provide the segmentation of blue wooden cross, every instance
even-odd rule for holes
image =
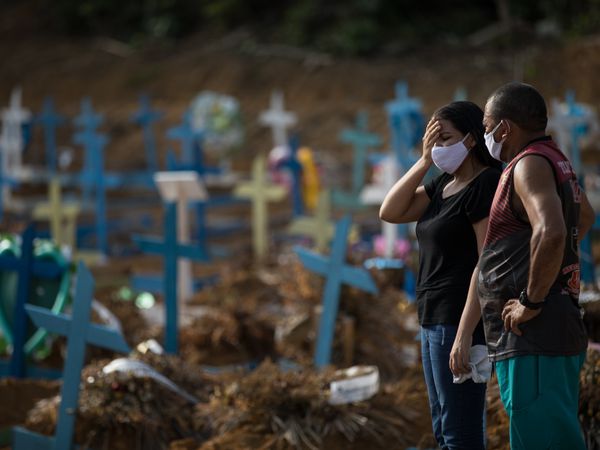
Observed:
[[[569,127],[570,129],[570,143],[572,163],[574,169],[578,176],[583,175],[582,164],[581,166],[580,146],[579,144],[582,137],[584,137],[589,131],[589,127],[587,123],[585,109],[575,101],[575,91],[570,90],[566,93],[567,115],[567,120],[571,118],[572,122]]]
[[[367,161],[367,152],[370,147],[376,147],[381,145],[382,141],[379,135],[367,132],[368,122],[368,116],[366,112],[362,111],[356,115],[356,129],[344,129],[340,134],[340,140],[349,143],[353,145],[352,187],[350,192],[335,190],[332,195],[332,201],[336,206],[348,209],[358,209],[364,206],[360,199],[360,192],[364,186],[365,176],[365,165]]]
[[[202,146],[203,132],[192,127],[191,118],[191,114],[188,110],[183,116],[182,122],[179,126],[171,128],[167,131],[167,139],[180,141],[182,153],[179,162],[171,149],[167,153],[167,170],[196,170],[200,175],[213,174],[221,174],[222,170],[217,167],[206,166],[204,160],[204,155]]]
[[[95,112],[92,105],[91,99],[88,96],[81,101],[81,111],[79,115],[75,117],[73,121],[76,126],[82,131],[88,130],[93,131],[95,130],[103,123],[104,119],[103,115]]]
[[[351,224],[351,216],[347,215],[336,224],[335,236],[329,259],[323,256],[300,247],[296,247],[295,250],[303,265],[309,270],[325,276],[326,282],[322,298],[323,308],[319,326],[318,336],[314,361],[316,367],[321,368],[329,364],[334,335],[336,318],[338,311],[340,293],[342,284],[350,285],[376,295],[378,290],[369,272],[363,269],[345,264],[348,235]]]
[[[586,112],[584,107],[576,102],[575,97],[575,92],[571,90],[566,93],[566,102],[568,107],[567,120],[572,119],[573,121],[570,125],[570,144],[572,163],[574,169],[578,177],[578,180],[581,186],[585,186],[585,175],[582,167],[581,160],[580,139],[589,132],[589,123],[586,123]],[[580,256],[581,274],[581,280],[587,284],[595,287],[596,281],[595,268],[591,238],[591,233],[588,233],[581,242],[580,247],[581,252]]]
[[[153,124],[158,121],[163,117],[163,113],[152,109],[150,103],[150,98],[146,95],[140,95],[140,109],[131,116],[131,120],[142,127],[143,131],[144,144],[146,153],[147,171],[154,172],[158,171],[158,162],[155,138],[153,130]]]
[[[89,204],[91,200],[91,195],[93,184],[93,154],[96,148],[105,146],[107,142],[107,137],[96,132],[97,128],[101,125],[104,120],[103,115],[95,112],[90,98],[87,97],[81,100],[81,112],[73,120],[77,130],[73,138],[74,143],[84,146],[84,160],[81,175],[78,181],[82,187],[83,193],[83,204]]]
[[[94,175],[94,191],[96,203],[95,213],[96,217],[96,228],[97,248],[105,255],[109,254],[108,243],[106,200],[106,196],[104,180],[104,146],[109,139],[104,136],[104,140],[99,138],[99,142],[96,144],[96,148],[92,156]]]
[[[177,287],[178,275],[178,258],[185,258],[198,261],[206,261],[210,259],[206,247],[188,244],[184,246],[177,241],[177,218],[176,203],[166,203],[164,226],[164,240],[153,238],[146,238],[134,235],[133,240],[137,243],[143,252],[148,253],[162,255],[164,259],[163,269],[164,273],[162,284],[166,315],[165,340],[165,348],[168,353],[176,354],[178,350],[178,291]]]
[[[292,195],[293,215],[295,218],[304,214],[304,204],[302,194],[302,166],[297,156],[299,145],[299,138],[297,134],[293,134],[289,141],[289,148],[290,152],[289,156],[278,163],[277,168],[287,168],[290,172],[292,176]]]
[[[341,132],[339,137],[342,142],[350,143],[353,147],[352,194],[358,195],[363,187],[365,180],[365,167],[367,160],[367,153],[369,148],[381,146],[382,140],[378,134],[368,132],[368,114],[364,111],[360,111],[356,117],[356,129],[349,128],[345,129]]]
[[[166,135],[168,139],[180,142],[181,148],[180,162],[178,163],[174,155],[169,151],[167,162],[169,166],[175,166],[178,164],[188,169],[195,168],[199,173],[203,174],[204,163],[201,142],[203,136],[203,132],[193,129],[191,121],[191,113],[187,110],[182,117],[182,122],[178,126],[169,128]],[[179,167],[169,167],[168,170],[175,170]]]
[[[422,137],[425,125],[425,121],[422,112],[422,105],[420,101],[409,97],[407,83],[398,81],[395,86],[396,96],[394,100],[386,102],[385,107],[387,114],[392,136],[392,147],[399,163],[406,172],[415,162],[415,158],[410,154],[411,150],[419,141]]]
[[[201,140],[202,141],[203,133],[193,128],[191,122],[191,114],[188,110],[183,116],[182,122],[179,126],[171,128],[167,132],[167,138],[181,142],[182,155],[179,161],[177,159],[173,151],[169,149],[167,153],[167,170],[171,171],[180,170],[194,170],[203,176],[209,174],[221,174],[222,170],[217,167],[212,167],[205,165]],[[230,196],[223,196],[219,197],[212,197],[208,200],[204,202],[195,202],[198,227],[198,235],[200,242],[204,242],[208,232],[214,231],[218,233],[231,231],[229,230],[209,230],[205,227],[206,207],[211,206],[222,206],[241,202],[241,200]],[[240,228],[237,223],[230,229],[235,231]]]
[[[93,174],[94,170],[93,161],[93,154],[100,148],[104,148],[108,142],[108,137],[104,134],[96,132],[96,128],[100,123],[97,116],[90,109],[89,99],[85,99],[82,103],[82,114],[73,120],[79,124],[79,129],[73,136],[73,142],[84,147],[84,156],[81,174],[79,181],[81,183],[83,190],[84,203],[88,204],[90,200],[93,183]]]
[[[453,101],[466,101],[467,99],[467,91],[465,87],[461,86],[456,88],[455,93],[454,91]]]
[[[348,192],[340,190],[334,190],[331,195],[332,203],[337,207],[347,211],[358,210],[365,208],[366,205],[362,202],[359,196],[355,195],[351,192]]]
[[[108,254],[108,238],[106,208],[106,186],[104,170],[104,148],[108,142],[108,138],[105,134],[101,134],[92,130],[88,130],[76,134],[74,137],[74,142],[84,146],[84,163],[79,180],[82,186],[83,196],[82,204],[91,204],[92,191],[94,196],[96,224],[95,228],[96,232],[97,247],[104,255]]]
[[[65,117],[59,114],[55,111],[53,97],[47,97],[44,102],[42,112],[36,118],[36,123],[40,123],[44,131],[44,138],[47,163],[47,167],[50,174],[55,173],[58,167],[56,144],[56,130],[59,126],[63,125],[66,121]]]
[[[4,364],[0,364],[0,375],[9,374],[14,377],[31,376],[45,378],[56,378],[56,373],[52,371],[46,371],[26,366],[26,351],[28,323],[24,305],[29,301],[33,278],[57,279],[63,274],[64,268],[55,263],[50,261],[34,260],[33,242],[35,235],[35,226],[31,223],[24,231],[21,238],[21,246],[20,257],[12,254],[3,254],[0,258],[0,270],[16,272],[18,280],[16,296],[12,313],[12,336],[6,336],[13,348],[7,371]],[[8,299],[0,298],[1,303],[6,304]]]
[[[56,450],[71,450],[79,395],[81,372],[83,368],[86,347],[88,343],[96,346],[123,353],[127,353],[131,350],[120,333],[103,326],[94,325],[90,323],[94,284],[93,277],[83,263],[79,263],[76,284],[75,298],[71,317],[63,314],[53,314],[46,309],[33,306],[26,306],[27,312],[35,324],[50,331],[67,337],[67,350],[61,394],[61,398],[55,435],[51,437],[43,436],[20,427],[15,428],[13,432],[13,449],[18,450],[49,449]]]

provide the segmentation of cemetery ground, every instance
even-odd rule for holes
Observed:
[[[161,258],[123,251],[91,270],[96,280],[95,298],[118,317],[134,359],[145,362],[199,401],[195,405],[157,381],[104,373],[101,368],[118,354],[88,346],[74,440],[94,448],[163,449],[311,448],[346,449],[433,447],[425,388],[419,362],[415,308],[400,289],[401,273],[371,270],[380,294],[368,294],[351,287],[343,287],[332,355],[333,366],[377,365],[382,380],[379,392],[367,402],[334,406],[326,402],[333,370],[283,370],[286,361],[307,368],[311,366],[323,279],[303,268],[284,237],[285,218],[292,214],[286,200],[271,210],[272,242],[267,261],[260,266],[252,263],[250,231],[209,240],[230,250],[231,257],[193,265],[196,277],[218,274],[217,285],[199,290],[186,305],[179,335],[179,356],[154,355],[143,342],[154,339],[163,344],[162,297],[152,308],[127,287],[131,274],[161,271]],[[135,50],[107,40],[72,41],[13,32],[0,38],[0,98],[7,99],[14,85],[23,87],[24,102],[39,111],[44,97],[51,93],[62,114],[76,115],[82,97],[91,96],[97,110],[107,115],[103,130],[112,136],[106,151],[106,170],[125,171],[143,166],[141,132],[128,121],[140,91],[151,93],[154,105],[166,113],[157,129],[159,156],[163,166],[168,143],[163,138],[166,127],[177,123],[192,97],[206,89],[234,96],[241,102],[246,128],[245,144],[232,155],[234,169],[247,172],[256,153],[271,150],[270,132],[257,124],[258,113],[265,108],[272,88],[283,88],[287,105],[298,114],[301,141],[321,154],[333,185],[346,186],[351,162],[349,147],[338,140],[338,131],[354,122],[356,110],[368,111],[370,128],[386,137],[387,120],[382,105],[393,96],[394,82],[400,77],[408,82],[411,94],[422,99],[426,114],[452,99],[456,88],[465,87],[469,98],[482,104],[487,94],[518,71],[544,92],[561,92],[572,87],[585,102],[600,105],[600,90],[597,84],[599,41],[571,42],[561,47],[537,45],[516,52],[499,49],[423,49],[395,59],[335,60],[325,55],[245,45],[243,32],[207,42],[203,35],[173,45]],[[51,436],[57,424],[58,382],[2,379],[0,383],[0,428],[17,425]],[[582,413],[587,430],[600,430],[599,359],[592,351],[582,375]],[[488,449],[508,449],[507,422],[493,378],[488,391]],[[144,193],[115,191],[108,194],[109,215],[116,220],[133,216],[131,209],[110,207],[116,203],[139,199]],[[65,338],[57,338],[42,364],[61,369],[65,354]],[[594,341],[600,341],[600,308],[590,303],[586,323]],[[162,210],[158,204],[147,208],[152,219],[151,230],[141,224],[136,231],[146,234],[160,234]],[[218,219],[249,217],[248,205],[220,208]],[[45,196],[45,186],[31,185],[15,190],[15,195],[30,198]],[[111,233],[111,245],[124,250],[133,247],[130,234]],[[371,226],[377,222],[375,208],[356,214],[355,220]],[[2,231],[22,232],[22,222],[16,217],[6,216]],[[39,162],[43,156],[33,148],[24,158],[29,163]],[[349,262],[358,265],[370,254],[349,253]],[[81,152],[74,152],[73,168],[82,166]],[[582,156],[591,162],[593,142]],[[71,136],[58,134],[58,142],[69,143]],[[230,370],[202,370],[208,366]],[[94,323],[104,322],[94,314]]]

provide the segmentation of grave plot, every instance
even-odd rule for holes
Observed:
[[[214,376],[208,376],[197,367],[188,365],[179,358],[135,352],[123,360],[98,359],[82,371],[82,387],[74,435],[74,441],[93,448],[108,447],[118,449],[168,448],[170,443],[189,436],[201,436],[195,429],[193,418],[195,403],[207,401],[210,393],[223,382]],[[59,397],[50,397],[37,403],[27,416],[24,426],[29,430],[48,435],[54,433]],[[133,370],[137,370],[138,376],[133,375]]]
[[[275,326],[280,322],[279,319],[287,316],[289,319],[290,314],[281,314],[273,317],[272,310],[276,308],[282,308],[287,304],[288,308],[295,302],[297,308],[300,303],[305,303],[306,298],[313,298],[313,305],[317,305],[320,301],[320,296],[312,284],[305,281],[304,287],[299,289],[293,285],[297,282],[296,278],[286,271],[282,274],[277,275],[273,270],[278,266],[272,264],[269,270],[264,270],[253,276],[244,278],[243,272],[229,277],[240,280],[235,283],[231,284],[228,280],[223,283],[223,288],[219,288],[215,287],[212,291],[208,290],[202,292],[194,299],[194,303],[198,303],[207,306],[204,302],[199,301],[201,297],[210,299],[213,309],[223,311],[223,304],[227,303],[233,317],[235,313],[239,317],[246,315],[246,320],[254,321],[255,325],[246,324],[242,327],[243,331],[239,334],[239,341],[235,342],[235,330],[232,340],[231,335],[227,335],[220,326],[222,327],[224,321],[217,321],[219,326],[210,327],[210,319],[203,322],[196,323],[189,327],[182,330],[182,340],[186,344],[182,349],[181,354],[185,361],[194,361],[194,354],[189,351],[198,353],[203,348],[202,341],[194,341],[192,333],[200,331],[205,334],[204,339],[212,345],[219,342],[219,336],[223,336],[222,342],[224,342],[232,348],[241,345],[245,345],[249,346],[248,353],[242,354],[242,358],[232,359],[228,361],[221,360],[212,362],[221,367],[228,363],[233,364],[239,368],[234,370],[241,370],[249,368],[247,364],[239,364],[250,360],[259,361],[268,355],[274,359],[280,357],[275,347],[274,336],[276,333]],[[175,405],[180,404],[172,398],[172,394],[155,387],[146,381],[140,387],[133,381],[122,382],[122,384],[127,386],[127,391],[123,391],[116,387],[122,385],[113,381],[109,385],[110,389],[107,387],[103,388],[105,381],[98,375],[92,375],[99,369],[95,368],[84,372],[82,380],[85,380],[83,390],[81,394],[80,411],[78,417],[78,424],[80,420],[82,424],[76,426],[74,435],[77,442],[83,443],[90,442],[94,442],[103,443],[103,439],[107,439],[117,447],[114,448],[121,448],[120,446],[132,445],[127,436],[138,435],[136,430],[145,430],[138,433],[147,433],[143,439],[152,439],[152,434],[149,430],[151,422],[136,422],[131,417],[129,420],[127,414],[140,414],[133,410],[126,410],[127,412],[115,415],[111,413],[113,407],[110,402],[118,402],[114,405],[115,411],[123,409],[123,404],[130,394],[139,398],[147,399],[144,408],[145,414],[155,418],[156,411],[163,411],[163,415],[157,416],[162,420],[167,418],[170,410],[165,407],[163,401]],[[39,404],[31,413],[25,425],[29,430],[49,434],[53,433],[55,424],[50,418],[57,416],[55,412],[57,405],[56,400],[49,400]],[[200,445],[203,441],[198,435],[205,436],[209,425],[199,419],[195,419],[196,421],[193,428],[189,428],[189,434],[194,438],[186,437],[184,432],[180,435],[172,435],[171,438],[176,441],[183,437]],[[85,406],[88,398],[96,402],[100,402],[97,395],[109,395],[108,399],[102,400],[103,410],[109,414],[101,415],[111,422],[101,426],[101,432],[98,432],[98,423],[105,424],[98,415],[97,403],[94,403],[96,409],[89,409]],[[303,360],[299,353],[303,350],[305,355],[304,359],[309,365],[312,358],[312,348],[302,350],[302,346],[297,350],[292,350],[295,345],[288,341],[282,345],[289,345],[288,349],[292,353],[296,353],[295,360]],[[389,423],[385,419],[381,419],[381,425],[377,425],[374,432],[384,438],[395,434]],[[327,439],[333,439],[342,449],[348,442],[346,438],[334,434],[333,437],[327,436],[323,436],[324,442],[331,442]],[[95,387],[91,385],[92,392],[86,391],[91,376],[99,385],[100,393],[94,391]],[[291,299],[275,300],[278,296],[273,291],[280,290],[288,295],[295,294]],[[176,370],[174,367],[169,373],[168,377],[181,387],[186,385],[174,377]],[[260,296],[255,301],[248,294],[252,292],[261,293],[260,285],[262,285],[264,290]],[[372,430],[367,426],[364,431],[357,432],[357,436],[369,436]],[[283,339],[294,339],[293,333],[298,333],[299,329],[294,329],[291,336],[283,331]],[[392,413],[391,421],[404,417],[401,412]],[[86,423],[94,423],[94,433],[86,430]],[[266,321],[266,317],[270,318],[269,326],[260,325],[261,317]],[[174,420],[181,424],[181,428],[185,430],[183,419],[178,416]],[[182,414],[187,411],[187,407],[179,406],[177,414]],[[219,439],[232,439],[232,435],[228,436],[215,436],[217,443]],[[334,354],[336,358],[343,357],[343,351],[337,350]],[[120,430],[120,434],[121,438],[115,438],[116,431],[110,427],[115,427]],[[153,366],[164,357],[154,356]],[[198,358],[197,361],[210,364],[210,360]],[[120,419],[131,425],[118,426]],[[254,338],[254,351],[258,350],[263,353],[252,353],[252,343]],[[276,434],[284,435],[287,429],[283,428]],[[252,404],[256,401],[263,402],[260,397],[255,400],[249,400]],[[346,417],[346,413],[342,406],[341,417]],[[265,349],[273,349],[270,354],[265,355]],[[412,341],[413,333],[409,332],[407,338]],[[329,407],[323,402],[324,411],[329,411]],[[343,349],[344,343],[335,345],[339,349]],[[177,363],[177,367],[181,368],[184,363],[182,361]],[[202,367],[207,370],[205,363],[203,366],[196,366],[198,371]],[[156,402],[152,401],[150,396],[157,396]],[[283,375],[274,374],[270,375],[276,378]],[[148,394],[144,394],[144,387],[149,390]],[[219,348],[217,346],[216,351],[221,352],[223,347]],[[353,428],[352,422],[349,422],[347,426]],[[186,373],[193,373],[193,370],[185,370]],[[414,372],[415,380],[418,376],[418,372]],[[310,274],[306,273],[305,277],[310,279]],[[307,375],[309,378],[315,376],[319,379],[317,375]],[[210,346],[205,346],[204,348],[210,351]],[[266,439],[272,439],[274,436],[267,436]],[[309,347],[313,347],[310,343],[310,339],[308,339]],[[309,391],[308,396],[315,395]],[[263,303],[262,308],[256,305]],[[233,376],[226,373],[222,376]],[[264,372],[260,372],[260,376],[264,376]],[[193,389],[188,389],[185,391],[192,391],[193,396]],[[373,352],[367,349],[365,353]],[[411,414],[417,414],[411,412],[408,417],[412,417]],[[267,344],[270,339],[271,347]],[[167,372],[160,372],[167,376]],[[240,433],[236,431],[233,436]],[[214,434],[219,434],[215,429]],[[236,273],[230,270],[230,274]],[[402,384],[406,389],[406,383]],[[388,406],[382,406],[382,408],[388,408]],[[176,414],[174,408],[172,414]],[[280,436],[277,439],[285,439]],[[297,261],[298,266],[298,270],[301,270]],[[391,387],[385,389],[396,389]],[[225,294],[228,290],[230,294]],[[128,322],[133,326],[133,322]],[[102,392],[107,392],[107,394],[102,394]],[[386,390],[388,393],[393,391]],[[223,312],[220,312],[222,318]],[[374,339],[380,339],[375,336]],[[245,314],[242,309],[246,310]],[[359,357],[356,361],[360,361]],[[285,414],[284,410],[281,414]],[[301,293],[304,295],[297,295]],[[256,412],[260,415],[259,411]]]
[[[419,439],[425,431],[414,426],[420,419],[422,398],[414,391],[410,392],[406,387],[415,385],[407,379],[394,385],[385,385],[377,395],[368,401],[351,405],[333,405],[328,401],[327,388],[328,380],[336,377],[331,371],[318,374],[307,372],[281,372],[273,364],[265,363],[236,385],[211,398],[210,402],[197,408],[195,418],[199,425],[216,436],[201,446],[190,448],[206,449],[246,447],[293,448],[337,448],[360,449],[369,446],[373,448],[384,448],[394,441],[400,449]],[[396,403],[397,398],[405,398],[408,402]]]
[[[10,429],[12,426],[21,425],[25,423],[27,416],[38,402],[52,397],[56,395],[61,387],[59,381],[37,380],[30,379],[26,380],[19,380],[8,378],[4,378],[0,380],[0,393],[6,405],[10,405],[10,408],[6,407],[2,408],[0,412],[0,427],[3,431],[0,434],[0,441],[3,445],[10,441]]]
[[[424,123],[424,103],[402,82],[396,83],[396,98],[384,104],[394,83],[392,78],[375,96],[377,104],[347,99],[336,104],[343,116],[319,107],[327,101],[324,88],[317,93],[286,87],[286,109],[282,91],[272,91],[270,109],[261,113],[267,96],[252,92],[253,101],[240,103],[248,128],[248,139],[240,142],[232,165],[213,162],[205,146],[208,135],[193,108],[206,105],[183,89],[175,101],[164,92],[137,100],[134,92],[115,119],[115,110],[102,95],[83,103],[74,123],[69,123],[63,98],[46,103],[34,122],[44,130],[44,157],[37,168],[46,172],[38,187],[49,198],[29,215],[7,214],[19,226],[25,218],[47,223],[56,246],[71,248],[71,268],[83,258],[80,243],[91,244],[102,257],[89,268],[97,283],[82,312],[80,303],[70,298],[66,309],[48,320],[47,327],[68,336],[55,337],[43,360],[57,369],[65,368],[62,398],[55,384],[32,384],[31,379],[4,384],[28,400],[11,416],[10,405],[0,405],[1,425],[21,427],[19,444],[58,442],[67,448],[74,443],[92,448],[137,449],[302,448],[312,449],[433,448],[425,388],[420,367],[414,294],[415,245],[409,228],[379,223],[376,209],[395,180],[415,162]],[[591,352],[582,379],[582,420],[589,440],[596,434],[598,408],[593,388],[596,360]],[[488,394],[488,449],[507,448],[507,420],[492,380]],[[70,125],[78,129],[75,138],[83,166],[64,173],[61,164],[60,137]],[[595,302],[588,302],[586,324],[595,341]],[[273,147],[286,149],[273,168],[265,156]],[[17,178],[5,170],[0,181],[9,189]],[[123,130],[133,131],[138,139],[125,139],[113,147]],[[277,182],[277,170],[289,172],[290,184]],[[333,154],[334,171],[328,172],[323,161]],[[144,207],[150,220],[133,220]],[[217,207],[229,221],[214,220]],[[72,297],[80,286],[72,283],[67,290]],[[5,345],[2,356],[18,355]],[[133,169],[134,153],[144,163]],[[3,433],[0,442],[10,444],[11,435]],[[362,383],[360,389],[343,389],[352,383]],[[108,344],[109,349],[93,348],[91,344]],[[309,97],[314,105],[297,107]],[[342,215],[348,210],[355,212],[351,219]],[[368,106],[370,125],[362,108]]]

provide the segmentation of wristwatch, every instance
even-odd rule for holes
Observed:
[[[527,289],[525,287],[520,294],[519,299],[519,303],[529,309],[536,310],[540,309],[541,308],[545,305],[546,301],[546,300],[539,302],[531,302],[528,297],[527,293]]]

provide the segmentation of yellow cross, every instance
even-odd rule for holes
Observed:
[[[266,175],[266,163],[264,155],[260,155],[254,158],[252,166],[252,177],[249,182],[239,183],[234,190],[234,195],[239,197],[251,199],[252,205],[252,221],[253,247],[255,258],[259,263],[263,262],[267,253],[268,245],[267,235],[268,233],[268,203],[274,201],[278,201],[284,198],[287,193],[285,188],[268,182]]]

